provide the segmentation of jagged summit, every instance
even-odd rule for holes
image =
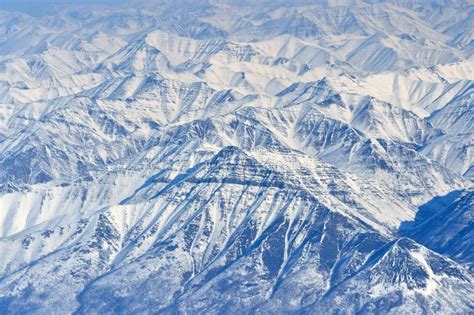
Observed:
[[[473,7],[469,1],[401,1],[397,0],[251,1],[218,0],[140,1],[118,5],[81,5],[47,6],[37,16],[0,10],[0,314],[100,313],[221,314],[288,313],[309,314],[404,313],[470,313],[474,311],[473,246],[473,84],[474,74],[472,22]]]

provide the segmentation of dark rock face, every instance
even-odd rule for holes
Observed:
[[[474,238],[474,192],[470,191],[455,191],[445,196],[436,198],[422,206],[418,212],[414,222],[407,222],[401,226],[400,233],[409,237],[437,252],[447,256],[456,261],[467,264],[472,271],[474,264],[473,236]]]

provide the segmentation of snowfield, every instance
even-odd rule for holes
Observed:
[[[474,6],[469,0],[400,1],[394,0],[286,1],[189,0],[167,1],[135,1],[132,6],[53,6],[47,14],[33,17],[24,13],[0,11],[0,314],[386,314],[466,314],[474,312],[474,17]]]

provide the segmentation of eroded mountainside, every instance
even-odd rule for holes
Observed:
[[[0,312],[9,314],[182,313],[188,314],[307,313],[468,313],[474,311],[473,244],[474,55],[474,6],[468,1],[295,1],[291,6],[283,1],[208,1],[135,2],[133,7],[60,7],[41,17],[0,10]]]

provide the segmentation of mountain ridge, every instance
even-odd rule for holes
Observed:
[[[474,287],[471,241],[474,126],[472,119],[472,22],[473,6],[467,1],[336,1],[260,2],[212,1],[137,1],[134,6],[67,6],[54,8],[39,16],[0,11],[0,311],[10,314],[88,313],[309,313],[468,313],[473,311]]]

